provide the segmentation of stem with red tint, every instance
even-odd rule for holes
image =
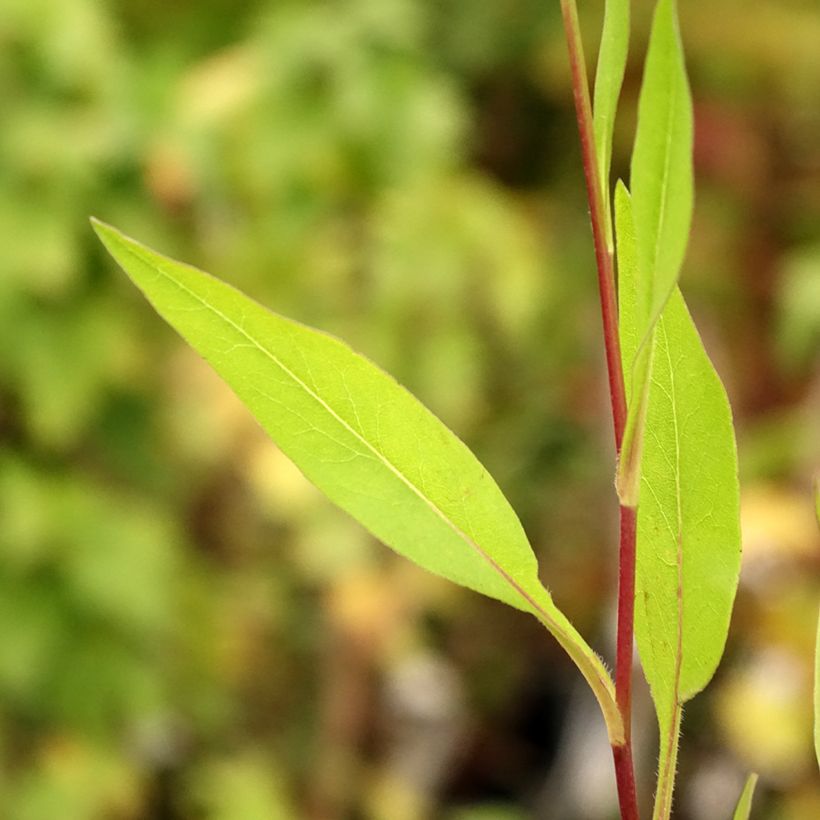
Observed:
[[[574,101],[579,132],[595,250],[609,386],[616,450],[620,453],[626,421],[627,409],[619,340],[617,303],[613,260],[607,246],[604,200],[605,193],[602,186],[595,153],[592,109],[585,61],[575,0],[560,0],[569,53]],[[638,814],[631,741],[631,691],[634,621],[636,510],[621,506],[620,527],[617,646],[616,651],[616,698],[625,726],[626,740],[624,745],[612,747],[622,820],[638,820]]]

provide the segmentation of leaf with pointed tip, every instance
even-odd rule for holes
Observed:
[[[594,117],[593,126],[600,182],[604,195],[604,208],[607,238],[610,254],[614,249],[610,197],[610,173],[615,119],[628,56],[630,20],[630,0],[606,0],[605,13],[594,87]]]
[[[679,28],[676,0],[659,0],[655,12],[639,102],[637,131],[631,166],[631,175],[637,267],[648,291],[648,298],[638,306],[636,335],[649,348],[653,329],[678,280],[689,238],[693,208],[693,119],[692,104]],[[640,373],[641,379],[634,378],[628,404],[628,416],[619,468],[618,485],[622,503],[635,507],[637,498],[629,494],[628,488],[635,489],[639,483],[638,476],[625,474],[628,469],[638,470],[640,460],[634,451],[641,451],[643,431],[640,398],[645,388],[644,379],[650,377],[648,368]]]
[[[751,811],[754,794],[758,779],[758,775],[752,772],[748,777],[740,796],[735,812],[733,816],[733,820],[749,820]]]
[[[235,289],[205,273],[154,252],[111,227],[94,220],[94,228],[107,249],[157,310],[212,366],[242,400],[269,435],[315,485],[383,542],[419,565],[450,580],[533,614],[556,638],[581,671],[599,699],[612,743],[623,743],[623,725],[614,700],[613,685],[606,668],[556,605],[539,581],[537,563],[520,522],[495,482],[464,444],[395,380],[336,338],[270,312]]]
[[[706,354],[680,292],[676,287],[657,324],[654,334],[641,468],[641,494],[638,509],[635,631],[642,664],[652,692],[661,731],[660,777],[655,818],[666,818],[670,810],[682,705],[705,687],[722,657],[738,579],[740,556],[739,498],[736,449],[730,407],[723,386]],[[620,235],[619,254],[627,251],[626,259],[620,259],[621,283],[619,290],[621,333],[625,367],[632,363],[640,345],[636,304],[640,273],[629,261],[629,247]],[[620,215],[618,230],[629,221],[629,200],[622,191],[618,199]]]
[[[639,101],[637,131],[631,166],[631,190],[633,197],[638,259],[641,275],[649,277],[651,288],[649,319],[657,319],[677,282],[688,243],[693,209],[693,110],[679,27],[676,0],[658,0],[655,12]]]

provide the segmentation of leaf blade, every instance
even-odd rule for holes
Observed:
[[[637,504],[638,476],[642,443],[647,380],[651,372],[651,361],[646,358],[652,348],[652,333],[665,305],[672,295],[680,274],[688,243],[694,201],[693,136],[694,129],[692,103],[679,27],[676,0],[657,0],[639,101],[638,123],[631,167],[631,180],[636,258],[642,297],[635,307],[636,334],[642,354],[635,359],[631,391],[628,395],[628,414],[617,483],[621,503],[633,507]]]
[[[603,191],[607,238],[610,254],[615,249],[612,227],[612,214],[609,194],[611,161],[615,119],[628,56],[630,21],[630,0],[606,0],[604,20],[595,78],[593,109],[593,127],[600,182]]]
[[[815,651],[814,690],[814,744],[818,767],[820,767],[820,615],[818,621]]]
[[[643,433],[649,396],[649,375],[651,371],[654,349],[654,329],[644,336],[644,321],[650,296],[649,283],[646,277],[639,275],[632,200],[624,183],[619,180],[615,192],[615,218],[617,238],[617,255],[619,275],[619,336],[625,387],[629,410],[616,475],[616,487],[621,503],[631,507],[637,506]]]
[[[636,639],[663,736],[677,741],[677,723],[681,706],[705,687],[713,675],[723,653],[738,580],[740,560],[739,495],[736,454],[730,409],[722,385],[707,357],[680,293],[675,291],[657,325],[641,470],[641,499],[638,509],[636,603]],[[668,755],[672,769],[668,776],[674,775],[674,754]]]
[[[679,27],[676,0],[657,0],[639,101],[638,122],[631,167],[631,182],[639,266],[642,276],[649,277],[651,295],[644,337],[650,324],[659,316],[678,279],[688,243],[694,199],[693,142],[693,109]]]
[[[682,651],[685,655],[679,681],[679,694],[684,702],[703,689],[713,674],[723,650],[739,572],[740,550],[739,503],[736,450],[730,408],[722,385],[709,360],[680,294],[676,291],[659,323],[647,422],[648,435],[644,445],[642,484],[649,491],[639,507],[638,562],[644,600],[663,595],[664,581],[659,589],[653,583],[669,577],[663,560],[670,557],[675,567],[674,592],[667,583],[667,609],[677,609],[679,568],[682,575]],[[649,647],[654,638],[647,632],[651,618],[644,613],[639,619],[643,643]],[[708,613],[701,611],[700,600],[709,601]]]
[[[337,339],[270,312],[235,289],[201,271],[158,254],[96,219],[93,227],[105,246],[159,313],[216,369],[283,451],[322,492],[393,549],[428,570],[534,615],[548,628],[579,667],[598,698],[613,742],[623,742],[623,726],[614,701],[614,686],[602,663],[558,608],[538,579],[537,563],[519,521],[494,481],[462,442],[391,377]]]
[[[651,374],[646,381],[645,431],[639,472],[641,487],[637,529],[635,629],[638,648],[656,709],[662,736],[655,820],[668,817],[671,806],[682,705],[706,686],[718,664],[724,647],[739,575],[740,557],[739,492],[736,451],[730,406],[724,389],[706,353],[680,291],[676,288],[651,334]],[[646,295],[630,244],[630,199],[623,185],[616,190],[616,220],[621,281],[619,301],[623,363],[626,373],[632,373],[631,396],[636,396],[635,369],[644,350],[639,302]]]
[[[748,777],[742,791],[735,811],[733,816],[733,820],[749,820],[751,811],[754,794],[759,776],[755,773],[751,773]]]

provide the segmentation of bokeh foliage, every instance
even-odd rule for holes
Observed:
[[[134,0],[5,0],[0,6],[0,756],[0,813],[11,818],[260,817],[517,817],[542,812],[551,764],[566,755],[574,725],[565,716],[574,676],[535,624],[405,567],[329,506],[266,440],[216,378],[161,324],[99,250],[86,219],[92,212],[165,251],[219,274],[275,309],[341,335],[402,380],[474,448],[515,503],[561,606],[605,652],[613,571],[614,498],[593,267],[557,4],[525,0],[479,3],[390,0],[138,3]],[[709,696],[689,714],[689,757],[681,761],[681,817],[728,815],[708,774],[720,770],[731,785],[749,766],[759,769],[758,816],[807,820],[819,814],[810,740],[810,667],[819,559],[809,488],[819,449],[817,349],[820,342],[819,14],[812,0],[680,3],[696,101],[698,197],[692,252],[682,283],[736,408],[744,489],[745,572],[726,665]],[[624,175],[640,72],[640,44],[632,54],[612,165]],[[600,3],[581,9],[592,54]],[[648,4],[635,3],[638,42],[645,43]],[[594,816],[576,802],[559,816]]]

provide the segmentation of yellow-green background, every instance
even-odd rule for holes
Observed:
[[[214,272],[279,311],[340,334],[397,376],[474,448],[519,510],[554,596],[596,647],[610,657],[615,566],[613,468],[594,269],[557,0],[256,0],[3,0],[0,4],[0,819],[5,820],[290,820],[492,820],[610,818],[614,788],[603,730],[573,668],[534,620],[440,582],[401,562],[323,500],[263,436],[210,370],[165,327],[101,250],[86,220],[93,213],[165,252]],[[688,820],[726,818],[747,769],[762,774],[755,818],[798,820],[820,818],[820,789],[811,743],[811,664],[820,554],[810,495],[820,435],[820,8],[815,0],[680,0],[697,115],[697,216],[682,285],[736,409],[743,488],[744,565],[725,665],[686,714],[678,817]],[[626,174],[650,3],[633,2],[636,32],[616,137],[615,171]],[[651,797],[654,742],[645,688],[638,686],[639,789]],[[590,53],[595,51],[602,2],[580,3]]]

